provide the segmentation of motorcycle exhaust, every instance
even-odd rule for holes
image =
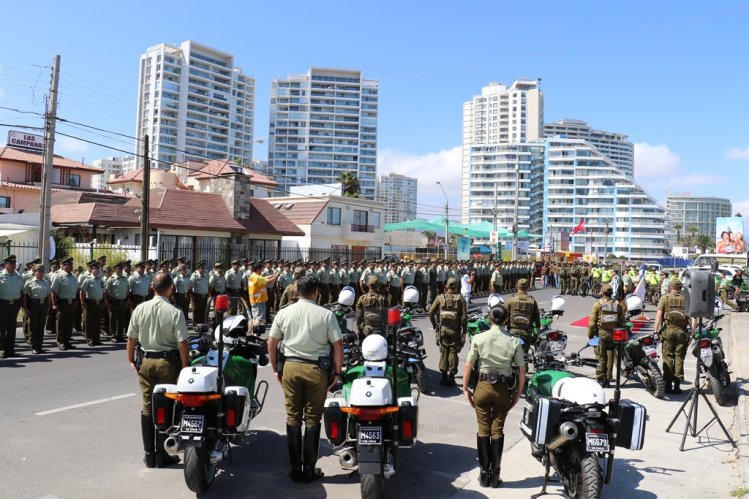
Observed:
[[[566,443],[576,439],[578,435],[577,427],[574,423],[570,422],[565,422],[560,425],[559,433],[547,446],[548,450],[552,451]]]
[[[356,450],[352,447],[347,447],[340,452],[339,456],[339,460],[340,466],[344,469],[352,469],[358,466],[358,459]]]
[[[169,436],[164,442],[164,450],[170,455],[175,456],[180,452],[181,448],[179,440],[173,436]]]
[[[216,464],[222,460],[225,456],[226,444],[222,442],[218,442],[216,446],[215,450],[211,451],[209,459],[211,464]]]

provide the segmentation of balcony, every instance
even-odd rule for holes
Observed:
[[[375,229],[374,226],[369,225],[353,224],[351,226],[351,232],[370,233],[374,233]]]

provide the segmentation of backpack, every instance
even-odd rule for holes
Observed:
[[[446,327],[453,329],[459,327],[460,296],[453,293],[446,293],[443,295],[444,300],[440,307],[440,325]]]
[[[598,327],[606,331],[611,332],[617,327],[618,318],[619,304],[615,301],[606,301],[602,298],[599,302],[600,306],[600,311]]]
[[[530,328],[532,322],[533,306],[533,302],[529,297],[516,295],[510,309],[510,327],[513,328],[522,329],[526,330]]]
[[[383,323],[382,315],[383,311],[382,301],[380,296],[373,292],[369,292],[361,298],[364,311],[364,323],[369,326],[376,327],[381,327]]]
[[[674,325],[680,328],[686,328],[689,321],[685,311],[685,299],[683,294],[669,294],[666,303],[666,319],[669,325]]]

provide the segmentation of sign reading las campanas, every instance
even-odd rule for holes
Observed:
[[[31,149],[44,150],[44,137],[12,130],[8,132],[8,145]]]

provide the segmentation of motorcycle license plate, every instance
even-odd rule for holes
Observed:
[[[713,352],[711,347],[707,347],[709,348],[702,348],[700,353],[700,357],[703,363],[706,367],[710,367],[712,365],[713,361]]]
[[[609,438],[608,434],[586,433],[586,448],[588,452],[609,452]]]
[[[644,352],[647,357],[653,358],[657,358],[658,354],[657,353],[657,349],[653,347],[649,347],[647,346],[645,347],[644,348]]]
[[[382,443],[382,427],[366,426],[368,427],[361,427],[359,431],[359,436],[358,441],[360,445],[378,445]]]
[[[553,341],[549,343],[550,347],[550,351],[556,354],[560,353],[564,351],[564,344],[561,342],[557,341]]]
[[[203,433],[204,427],[204,415],[183,415],[181,423],[181,432],[186,433],[191,433],[198,434]]]

